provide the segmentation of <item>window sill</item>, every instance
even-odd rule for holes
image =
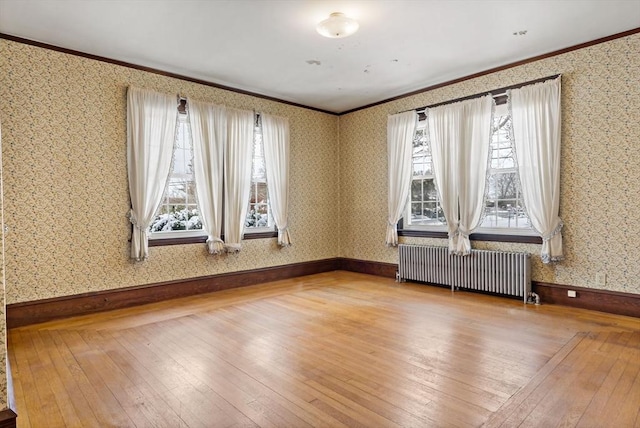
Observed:
[[[514,243],[542,244],[542,238],[538,236],[528,235],[511,235],[501,234],[479,233],[474,233],[469,236],[469,240],[476,241],[503,242]],[[448,232],[418,230],[412,229],[401,229],[397,231],[399,236],[433,238],[448,239]]]
[[[149,247],[176,245],[195,244],[206,243],[207,236],[197,236],[193,237],[183,237],[171,238],[153,239],[149,239]],[[243,240],[260,239],[273,238],[278,236],[277,231],[272,231],[267,232],[245,233],[243,239]],[[223,240],[224,236],[222,236]]]

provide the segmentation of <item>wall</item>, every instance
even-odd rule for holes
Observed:
[[[5,368],[7,367],[6,318],[6,308],[5,303],[6,295],[5,280],[4,243],[3,198],[2,156],[1,152],[2,146],[2,131],[0,130],[0,410],[6,409],[8,405],[7,385],[8,381]],[[0,116],[0,128],[1,128],[1,118]]]
[[[561,199],[566,261],[549,267],[534,257],[533,280],[596,288],[595,272],[607,272],[607,289],[640,294],[640,264],[635,245],[639,240],[640,126],[636,118],[640,107],[640,88],[635,73],[640,67],[640,34],[623,38],[498,72],[338,117],[267,100],[0,39],[0,112],[3,122],[5,177],[5,219],[10,232],[6,237],[6,274],[7,303],[11,303],[339,256],[374,261],[397,263],[397,251],[384,245],[387,211],[386,115],[554,74],[563,73],[563,131]],[[125,93],[128,84],[186,95],[239,108],[254,109],[289,117],[292,131],[291,225],[294,247],[278,250],[274,239],[244,241],[244,250],[238,256],[208,257],[203,244],[152,248],[149,262],[133,264],[128,258],[129,225],[126,216],[129,205],[126,176]],[[476,248],[491,248],[539,253],[539,245],[474,242]],[[402,238],[404,242],[445,243],[436,239]]]
[[[336,231],[339,212],[335,202],[339,189],[338,147],[337,134],[338,117],[263,99],[5,40],[0,40],[0,113],[3,121],[5,221],[10,231],[6,237],[7,304],[102,290],[336,257],[340,246]],[[126,89],[129,84],[165,92],[175,93],[236,108],[252,109],[289,118],[291,133],[291,176],[290,227],[293,247],[278,249],[275,238],[244,241],[241,254],[215,257],[208,255],[204,244],[152,247],[148,262],[134,263],[129,260],[130,226],[126,215],[130,206],[127,183],[126,156]]]
[[[526,251],[533,253],[533,280],[640,294],[640,259],[637,248],[640,237],[640,174],[640,86],[638,78],[640,67],[640,34],[630,36],[534,62],[355,112],[340,117],[341,205],[342,257],[397,263],[397,250],[384,246],[387,209],[386,118],[389,114],[483,92],[555,74],[562,73],[562,132],[561,197],[560,215],[565,225],[563,232],[565,261],[556,265],[543,265],[538,256],[540,245],[473,242],[475,248]],[[406,242],[446,245],[444,240],[412,238],[400,240]],[[595,285],[595,272],[606,272],[607,283],[605,287]]]

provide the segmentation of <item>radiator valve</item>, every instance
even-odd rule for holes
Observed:
[[[529,292],[528,295],[527,303],[530,304],[540,305],[540,298],[538,294],[534,292]]]

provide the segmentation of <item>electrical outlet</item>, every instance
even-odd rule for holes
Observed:
[[[598,272],[600,273],[596,273],[595,278],[596,285],[601,286],[605,286],[606,284],[606,273],[602,272]]]
[[[571,298],[576,298],[577,296],[577,294],[575,290],[567,290],[567,296]]]

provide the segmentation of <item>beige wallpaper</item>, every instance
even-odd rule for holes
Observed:
[[[557,73],[563,73],[563,147],[561,215],[565,223],[564,236],[566,260],[557,266],[545,266],[534,256],[534,280],[593,287],[595,272],[607,272],[607,289],[639,293],[640,260],[635,245],[639,240],[640,126],[636,117],[640,107],[640,86],[636,75],[640,65],[640,35],[634,35],[338,117],[297,107],[0,39],[0,113],[3,123],[5,221],[11,232],[5,236],[6,301],[10,303],[340,256],[373,261],[397,262],[397,251],[384,246],[387,202],[386,115]],[[129,205],[126,176],[125,91],[129,84],[190,96],[239,108],[254,109],[288,117],[291,122],[291,144],[292,154],[290,223],[294,246],[278,250],[274,239],[245,241],[241,254],[217,257],[207,255],[204,245],[152,247],[149,262],[135,264],[128,260],[129,225],[126,216]],[[477,243],[473,246],[538,253],[539,245]],[[440,240],[412,238],[408,242],[445,244]]]
[[[291,263],[337,257],[339,252],[337,195],[339,191],[338,146],[337,135],[338,117],[284,104],[0,39],[0,113],[3,123],[5,221],[11,232],[6,237],[6,269],[7,303],[12,303]],[[233,107],[261,111],[290,118],[291,135],[291,193],[289,225],[294,246],[279,250],[275,238],[244,241],[242,253],[226,256],[208,256],[204,244],[151,247],[149,262],[133,263],[128,259],[130,227],[126,216],[129,206],[126,166],[126,87],[130,84],[161,91],[172,92]]]
[[[8,399],[7,392],[7,378],[5,369],[7,362],[6,324],[5,307],[6,292],[5,287],[4,248],[4,236],[3,207],[3,194],[2,189],[3,185],[2,176],[2,161],[1,150],[2,146],[1,127],[1,116],[0,118],[0,410],[7,408]]]
[[[595,273],[605,271],[607,283],[605,289],[640,294],[640,257],[638,247],[640,240],[640,72],[640,34],[631,36],[528,64],[356,112],[340,117],[340,135],[342,242],[341,255],[352,258],[397,263],[397,251],[384,246],[387,211],[386,116],[390,114],[555,74],[562,73],[562,102],[563,114],[561,182],[561,216],[564,222],[563,238],[566,261],[554,266],[543,265],[538,257],[539,245],[488,243],[472,243],[477,248],[527,251],[533,253],[533,279],[561,284],[598,288],[595,284]],[[412,238],[404,242],[446,245],[443,240]]]

